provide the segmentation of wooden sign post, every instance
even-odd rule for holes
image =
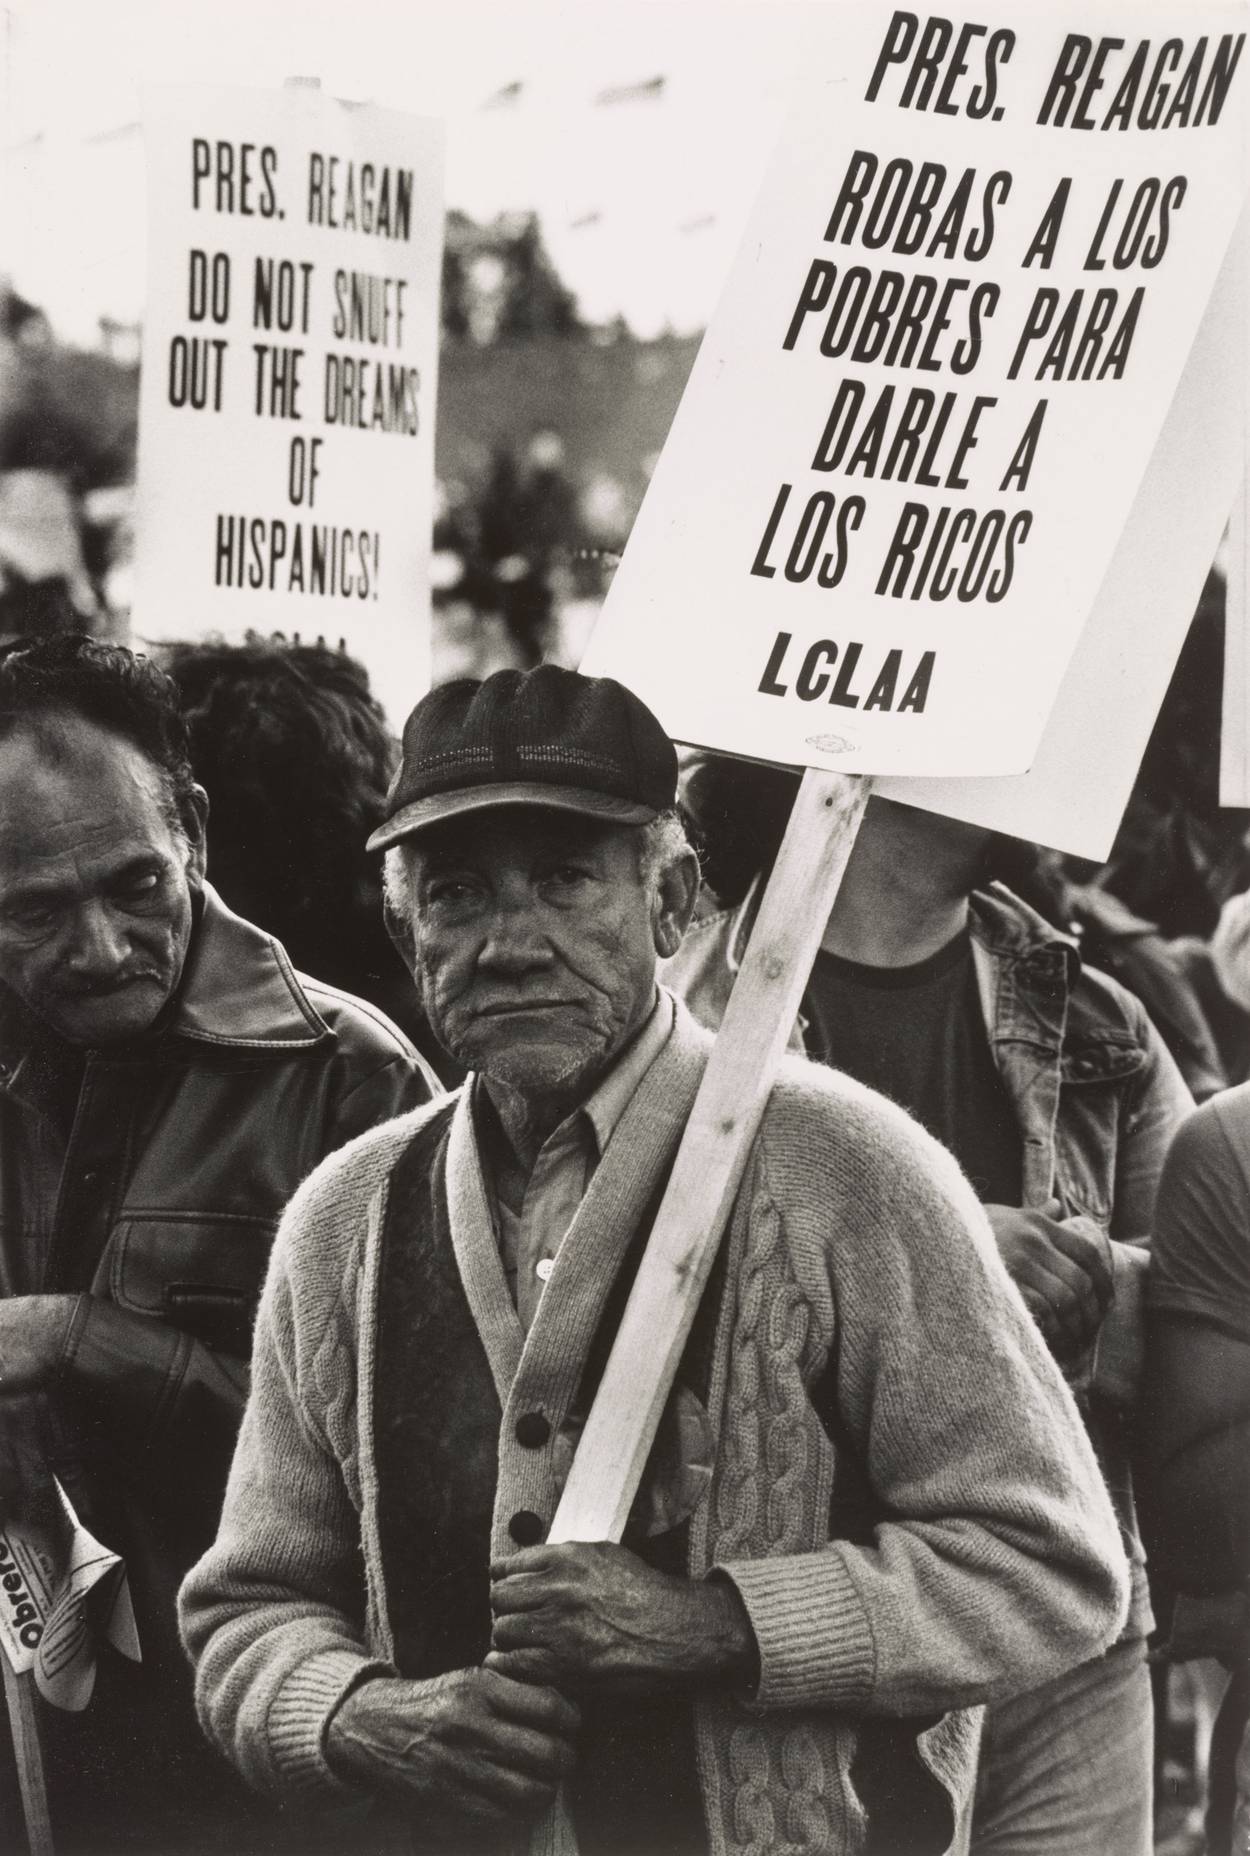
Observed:
[[[34,1676],[30,1671],[20,1674],[13,1670],[4,1653],[0,1650],[0,1664],[3,1668],[4,1690],[20,1790],[29,1856],[54,1856],[50,1818],[36,1714]]]
[[[808,769],[804,774],[724,1017],[679,1146],[673,1170],[549,1532],[551,1543],[620,1540],[803,995],[818,947],[859,829],[871,782],[866,777]],[[572,1856],[577,1844],[562,1795],[532,1838],[533,1856]]]
[[[824,928],[859,828],[870,782],[864,777],[808,769],[803,777],[726,1012],[681,1141],[672,1174],[548,1536],[553,1543],[620,1539],[780,1062],[794,1024]]]

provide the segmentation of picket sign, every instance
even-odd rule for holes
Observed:
[[[1247,658],[1247,579],[1250,563],[1247,558],[1246,483],[1244,479],[1232,509],[1229,526],[1222,698],[1219,802],[1222,807],[1246,806],[1250,783],[1250,668]]]
[[[20,1789],[29,1856],[54,1856],[50,1819],[37,1722],[33,1671],[18,1673],[13,1670],[5,1654],[0,1650],[0,1666],[3,1670],[4,1691]]]
[[[809,769],[803,775],[779,853],[675,1160],[674,1167],[549,1532],[550,1543],[620,1541],[780,1062],[790,1036],[818,947],[858,831],[871,784],[868,777]],[[537,1856],[567,1856],[575,1846],[568,1812],[560,1798],[530,1846]]]
[[[1242,423],[1243,476],[1231,512],[1228,541],[1219,788],[1220,806],[1240,808],[1250,805],[1250,544],[1250,484],[1244,416]]]

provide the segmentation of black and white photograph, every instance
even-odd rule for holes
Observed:
[[[849,0],[0,0],[0,1856],[1250,1856],[1250,7],[1245,0],[995,0],[940,10]]]

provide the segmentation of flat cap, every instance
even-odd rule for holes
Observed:
[[[675,804],[678,772],[676,751],[653,713],[625,687],[611,678],[591,678],[555,665],[543,665],[531,671],[501,670],[483,681],[464,679],[437,687],[419,702],[404,725],[401,764],[389,791],[387,817],[367,841],[370,851],[385,848],[451,816],[502,806],[548,807],[626,825],[646,823]]]

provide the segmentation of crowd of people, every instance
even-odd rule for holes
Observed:
[[[127,1567],[143,1661],[100,1645],[94,1695],[77,1714],[38,1704],[39,1752],[60,1856],[546,1851],[553,1855],[1150,1856],[1159,1678],[1169,1659],[1212,1658],[1230,1673],[1211,1752],[1206,1850],[1250,1852],[1250,1478],[1250,900],[1231,898],[1212,938],[1167,939],[1089,872],[1021,843],[877,797],[870,800],[621,1541],[556,1545],[550,1528],[776,855],[796,775],[678,751],[630,691],[550,664],[436,687],[393,741],[361,667],[324,647],[182,645],[154,661],[46,618],[0,647],[0,1524],[20,1534],[64,1495]],[[21,1751],[0,1735],[0,1848],[23,1848]]]

